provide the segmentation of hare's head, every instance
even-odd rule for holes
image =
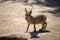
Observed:
[[[26,18],[24,19],[29,19],[30,18],[32,13],[32,9],[28,12],[26,8],[25,9],[25,14]]]

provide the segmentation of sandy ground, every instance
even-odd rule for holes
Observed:
[[[42,14],[47,16],[47,21],[48,25],[47,26],[47,30],[51,32],[41,32],[37,34],[35,33],[33,33],[33,29],[34,31],[33,25],[30,26],[28,33],[25,33],[27,26],[27,24],[25,18],[25,13],[24,8],[27,8],[28,12],[32,7],[29,5],[27,5],[23,3],[10,3],[12,2],[8,3],[10,2],[6,2],[1,4],[0,2],[0,36],[5,36],[12,35],[19,36],[20,38],[20,36],[28,38],[28,40],[60,40],[60,17],[55,17],[57,16],[53,14],[48,12],[48,10],[54,11],[53,10],[55,9],[53,8],[40,5],[33,5],[33,11],[32,9],[33,13],[32,11],[32,16],[36,16]],[[40,28],[41,30],[41,24],[37,24],[36,26],[37,32]],[[40,38],[34,38],[31,36],[36,36]],[[31,39],[31,37],[32,37],[32,38]]]

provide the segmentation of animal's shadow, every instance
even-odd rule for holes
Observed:
[[[46,30],[44,31],[42,31],[30,32],[31,38],[39,38],[39,36],[36,36],[40,33],[49,33],[51,31]]]

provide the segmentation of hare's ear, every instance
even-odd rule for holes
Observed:
[[[32,14],[32,8],[29,12],[29,14]]]
[[[27,9],[25,7],[25,11],[27,14]]]

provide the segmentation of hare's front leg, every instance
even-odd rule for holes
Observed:
[[[30,25],[29,23],[26,31],[27,33]]]
[[[34,32],[36,32],[36,28],[34,23]]]

